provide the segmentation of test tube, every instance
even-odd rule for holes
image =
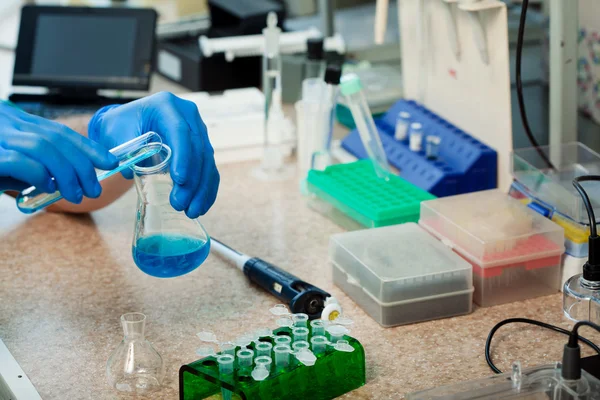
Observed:
[[[258,357],[262,356],[266,356],[270,357],[273,346],[271,343],[267,342],[258,342],[255,346],[256,354]]]
[[[158,153],[162,148],[162,140],[158,134],[154,132],[148,132],[131,140],[113,148],[109,151],[119,160],[119,164],[114,170],[106,171],[97,169],[96,174],[99,182],[138,163]],[[24,213],[29,214],[44,208],[62,199],[62,195],[58,190],[53,193],[45,193],[32,186],[19,193],[16,201],[18,209]]]
[[[315,355],[317,355],[325,352],[327,347],[328,341],[326,337],[324,336],[313,336],[311,339],[312,350]]]
[[[338,341],[343,339],[344,335],[348,333],[348,329],[343,326],[339,325],[333,325],[327,328],[327,330],[330,336],[330,342],[334,343],[334,344]]]
[[[308,341],[296,341],[298,342],[294,342],[292,346],[295,353],[303,350],[309,350],[310,348]]]
[[[307,341],[308,339],[309,330],[308,328],[300,327],[295,327],[297,328],[293,328],[292,332],[294,337],[294,342],[303,341]]]
[[[312,330],[312,336],[316,336],[325,335],[325,322],[322,320],[317,319],[310,322],[310,323]]]
[[[362,90],[362,85],[359,78],[356,74],[347,74],[342,77],[340,88],[341,93],[345,98],[352,115],[365,149],[374,166],[376,174],[380,178],[387,179],[390,173],[390,168],[380,138],[367,102]]]
[[[295,327],[305,327],[306,329],[308,322],[309,318],[307,314],[302,313],[292,314],[292,320],[294,324]]]
[[[438,158],[439,154],[439,146],[441,142],[441,140],[439,136],[431,135],[426,137],[426,157],[429,159],[434,160]]]
[[[238,364],[240,368],[242,368],[251,367],[252,365],[254,353],[251,349],[242,349],[237,352]]]
[[[269,356],[258,356],[255,360],[256,367],[259,368],[261,367],[267,369],[265,370],[270,371],[272,362],[272,358]]]
[[[276,346],[279,345],[287,346],[290,347],[291,345],[291,337],[286,335],[278,335],[280,336],[276,336],[274,340]]]
[[[275,364],[276,368],[285,368],[289,366],[290,360],[290,353],[291,351],[288,345],[276,345],[273,349],[274,356],[275,360]]]
[[[219,366],[219,372],[221,376],[224,376],[233,374],[234,368],[234,363],[235,357],[229,354],[225,354],[217,356],[217,362]]]
[[[231,342],[224,342],[219,345],[220,351],[223,354],[228,354],[234,356],[235,356],[235,351],[236,347],[235,343]]]
[[[422,124],[418,123],[412,123],[410,126],[410,134],[409,147],[411,151],[416,152],[420,152],[422,148],[422,144],[423,132]]]
[[[407,138],[409,129],[411,116],[410,113],[404,111],[399,113],[396,120],[395,133],[395,139],[399,141],[403,141]]]

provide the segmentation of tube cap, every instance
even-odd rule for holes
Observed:
[[[324,77],[324,81],[328,84],[335,85],[339,85],[341,77],[341,68],[339,65],[335,64],[330,64],[328,65],[327,65]]]
[[[323,60],[324,56],[324,40],[321,36],[316,38],[311,38],[307,39],[307,58],[310,60]]]
[[[362,90],[362,86],[361,82],[359,78],[355,73],[344,75],[341,79],[340,89],[342,94],[345,96],[351,95],[359,92]]]

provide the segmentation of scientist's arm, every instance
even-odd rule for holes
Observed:
[[[206,127],[201,118],[195,104],[177,97],[171,93],[163,92],[122,105],[106,107],[98,111],[89,123],[88,132],[89,138],[109,149],[149,131],[157,132],[172,151],[172,161],[170,167],[170,173],[174,184],[170,196],[170,204],[178,211],[184,211],[188,217],[195,218],[207,212],[216,199],[220,178],[215,163],[213,149],[209,141]],[[125,176],[131,177],[130,169]]]
[[[20,191],[32,185],[50,194],[58,189],[67,201],[78,204],[83,202],[84,197],[97,198],[101,195],[102,189],[96,177],[95,168],[106,170],[115,168],[118,164],[117,159],[102,146],[77,133],[61,124],[28,114],[5,103],[0,103],[0,191]]]

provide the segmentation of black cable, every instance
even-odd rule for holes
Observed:
[[[533,135],[527,118],[523,94],[523,88],[521,74],[522,55],[524,38],[524,31],[529,0],[523,0],[522,5],[519,26],[516,54],[516,78],[517,94],[521,118],[525,132],[532,146],[536,148],[536,150],[545,163],[553,170],[557,170],[551,162],[547,155],[544,153],[539,144]]]
[[[500,374],[502,371],[496,367],[491,358],[490,349],[493,336],[498,329],[505,325],[512,323],[523,323],[533,325],[544,328],[567,335],[571,338],[573,333],[574,332],[556,326],[539,321],[525,318],[510,318],[500,322],[493,327],[488,336],[485,347],[485,355],[486,361],[491,369],[496,373]],[[590,340],[578,335],[577,340],[586,344],[599,354],[600,354],[600,348]],[[577,324],[582,324],[588,321],[583,321],[578,323],[577,323],[574,328],[579,326]]]
[[[590,237],[596,237],[597,235],[596,221],[595,216],[591,202],[587,193],[583,188],[580,182],[593,181],[600,181],[600,175],[589,175],[585,176],[576,177],[573,181],[573,185],[578,192],[582,198],[588,215],[590,227]]]

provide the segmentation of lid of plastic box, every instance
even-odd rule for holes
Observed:
[[[495,189],[421,202],[420,225],[465,257],[484,268],[513,265],[520,262],[559,255],[564,251],[564,232],[562,228],[515,199],[496,189]]]
[[[399,225],[356,231],[334,235],[330,238],[330,260],[347,274],[349,281],[360,286],[373,297],[383,303],[396,302],[417,299],[468,290],[472,287],[472,266],[414,223],[407,223]]]

